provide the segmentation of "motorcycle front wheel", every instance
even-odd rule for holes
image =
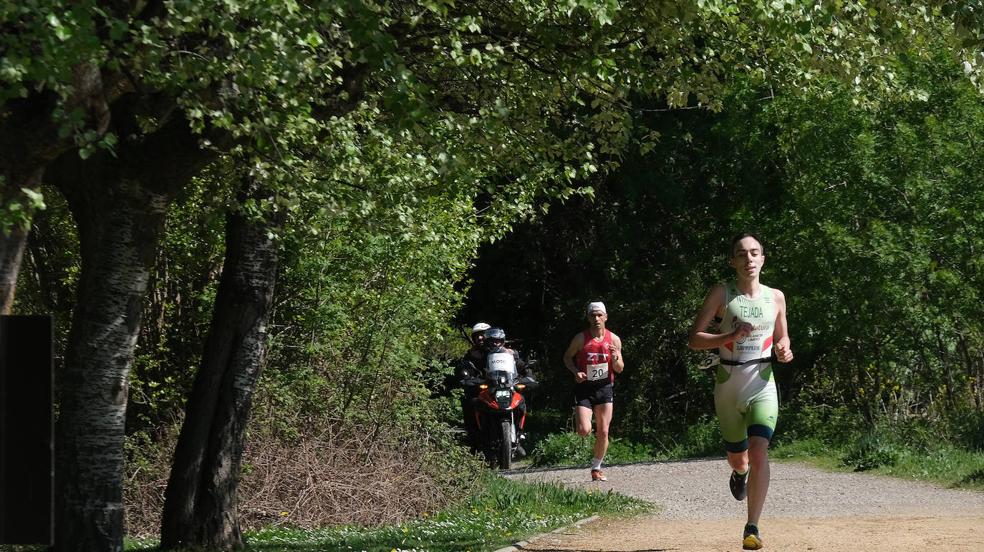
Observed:
[[[511,469],[512,453],[512,423],[510,419],[503,419],[501,422],[501,433],[499,441],[499,449],[498,453],[499,459],[499,468],[506,470]]]

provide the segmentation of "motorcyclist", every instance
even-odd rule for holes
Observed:
[[[486,352],[483,346],[485,339],[485,332],[492,327],[484,322],[478,322],[472,327],[470,335],[471,348],[459,359],[456,371],[457,376],[462,385],[464,392],[461,401],[461,406],[468,445],[473,451],[477,450],[479,441],[479,429],[475,411],[474,402],[478,395],[479,389],[473,385],[464,385],[464,382],[474,378],[484,378],[484,370],[486,358]]]
[[[503,329],[499,328],[490,328],[485,332],[484,343],[485,354],[500,353],[504,352],[513,354],[518,375],[521,377],[530,376],[529,367],[527,363],[521,359],[517,351],[505,346],[506,335]]]
[[[506,337],[505,331],[501,328],[490,328],[485,332],[484,345],[486,356],[495,353],[511,353],[513,356],[518,376],[532,378],[532,373],[531,371],[532,363],[528,363],[521,359],[518,352],[510,348],[505,345]],[[518,420],[523,420],[526,412],[525,400],[516,410]],[[526,455],[524,448],[519,444],[517,451],[518,455],[522,457]],[[517,424],[520,440],[525,439],[525,435],[522,431],[523,427]]]
[[[481,376],[481,370],[484,370],[485,354],[484,344],[486,331],[492,327],[486,322],[478,322],[471,329],[470,337],[471,347],[461,359],[462,369],[475,368],[470,375],[477,376]]]

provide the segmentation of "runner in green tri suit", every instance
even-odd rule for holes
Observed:
[[[729,484],[734,497],[740,501],[747,496],[748,519],[743,532],[743,548],[755,550],[762,547],[758,526],[768,489],[770,474],[767,450],[774,431],[778,412],[778,398],[772,371],[772,359],[785,363],[793,359],[787,327],[785,297],[781,291],[761,284],[759,278],[765,259],[764,246],[754,234],[741,234],[731,242],[730,263],[736,272],[736,282],[716,286],[710,290],[689,333],[689,346],[694,349],[717,349],[720,357],[714,390],[715,406],[732,472]],[[716,317],[721,319],[719,333],[705,331]]]

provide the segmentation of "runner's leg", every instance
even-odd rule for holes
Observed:
[[[770,468],[768,458],[768,452],[769,440],[758,436],[750,436],[749,441],[749,450],[747,455],[751,470],[749,476],[747,487],[748,513],[748,522],[757,525],[763,509],[769,485],[770,475]]]
[[[763,510],[770,481],[770,467],[768,457],[768,448],[774,431],[778,413],[778,399],[776,386],[770,379],[762,389],[751,401],[747,412],[749,443],[748,455],[750,466],[750,475],[747,485],[748,511],[748,522],[757,525]]]
[[[585,406],[579,405],[575,407],[575,416],[576,430],[579,436],[585,437],[591,433],[591,429],[592,409]]]
[[[733,470],[739,473],[745,473],[749,468],[749,455],[747,450],[740,452],[727,452],[727,459],[729,464]]]
[[[594,405],[595,423],[596,421],[595,434],[594,458],[603,460],[607,451],[609,441],[608,436],[608,430],[612,418],[613,408],[612,402]]]

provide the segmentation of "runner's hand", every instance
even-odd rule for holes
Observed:
[[[732,333],[733,341],[739,341],[747,336],[752,332],[753,328],[752,324],[746,322],[742,322]]]
[[[575,379],[577,383],[581,383],[587,380],[587,374],[584,372],[578,371],[575,375]]]
[[[783,363],[787,363],[793,360],[793,354],[790,348],[786,346],[781,343],[777,343],[775,347],[776,357],[779,362]]]

